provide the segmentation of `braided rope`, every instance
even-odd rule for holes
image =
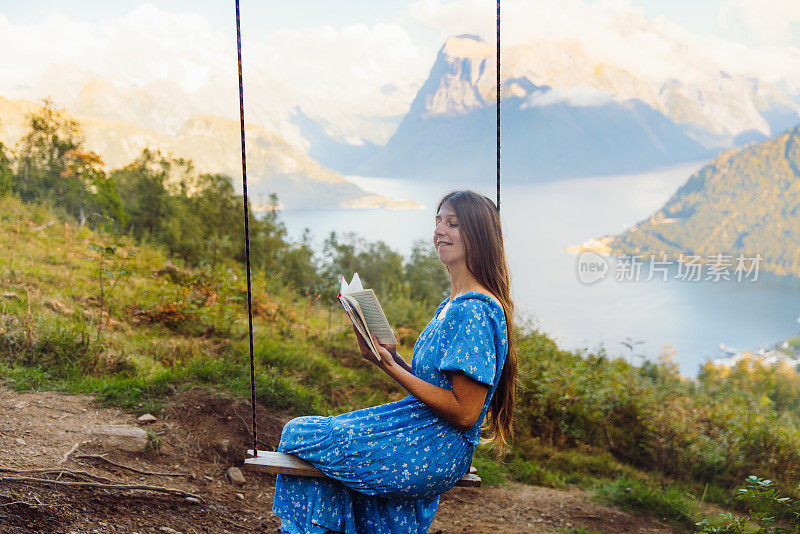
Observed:
[[[501,76],[500,72],[501,58],[500,16],[500,0],[497,0],[497,4],[496,35],[497,39],[496,46],[496,91],[497,95],[496,102],[496,122],[497,126],[496,137],[497,142],[496,151],[497,160],[496,177],[497,199],[496,205],[499,212],[500,208],[500,191],[501,169]]]
[[[250,363],[251,393],[253,448],[254,457],[258,457],[258,448],[256,414],[255,385],[254,345],[253,326],[250,248],[249,227],[249,208],[247,187],[246,164],[245,133],[243,87],[241,45],[240,14],[239,0],[236,0],[236,24],[239,94],[241,139],[241,149],[243,193],[245,237],[247,281],[247,293]]]

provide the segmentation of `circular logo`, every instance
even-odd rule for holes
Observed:
[[[578,280],[583,284],[589,285],[605,279],[610,274],[610,264],[606,258],[594,252],[586,251],[579,254],[576,261],[576,272]]]

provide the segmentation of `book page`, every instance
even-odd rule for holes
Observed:
[[[339,300],[345,310],[359,333],[365,341],[370,349],[379,361],[381,360],[380,354],[371,337],[369,328],[365,323],[363,319],[363,314],[357,301],[347,295],[341,295]]]
[[[355,291],[363,290],[363,287],[359,277],[358,273],[354,273],[354,275],[349,285],[343,275],[340,279],[340,294],[344,294]]]
[[[397,341],[373,290],[367,288],[366,290],[356,291],[348,293],[347,296],[353,298],[358,304],[369,330],[376,335],[380,344],[392,344],[396,345]]]

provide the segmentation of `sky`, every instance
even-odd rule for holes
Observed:
[[[795,0],[640,0],[616,4],[641,8],[648,18],[664,17],[675,22],[693,33],[712,35],[749,44],[771,42],[777,33],[777,40],[800,37],[800,8]],[[340,0],[334,3],[327,0],[295,0],[291,2],[271,0],[241,0],[241,10],[247,24],[253,31],[263,33],[286,27],[308,27],[328,25],[339,27],[360,23],[371,25],[403,18],[417,6],[441,4],[465,4],[458,1],[426,2],[403,0]],[[72,0],[68,4],[60,0],[39,0],[30,3],[4,0],[0,4],[0,11],[17,24],[34,24],[58,13],[79,20],[96,22],[121,17],[145,3],[140,0]],[[211,20],[220,21],[232,17],[234,3],[215,0],[150,0],[151,4],[165,11],[196,13]],[[489,19],[493,19],[495,5],[491,2],[482,1]],[[614,4],[608,2],[588,1],[595,4]],[[513,0],[505,0],[505,4],[513,4]]]
[[[469,33],[494,41],[495,3],[484,0],[293,0],[241,0],[245,86],[266,92],[283,105],[303,104],[304,109],[335,122],[338,117],[402,116],[427,75],[439,48],[448,36]],[[50,63],[67,64],[122,83],[141,84],[164,78],[177,82],[187,92],[195,91],[212,81],[229,85],[236,80],[234,2],[215,0],[70,0],[39,0],[35,2],[0,1],[0,96],[29,97]],[[700,56],[726,70],[800,88],[800,0],[503,0],[503,43],[509,45],[545,37],[578,39],[632,69],[649,70],[654,80],[675,75],[654,59],[677,41],[687,49],[686,57]],[[640,30],[642,35],[628,42],[629,34]]]

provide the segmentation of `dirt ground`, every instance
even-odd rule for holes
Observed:
[[[226,480],[226,470],[241,463],[248,443],[250,410],[246,403],[225,399],[200,391],[183,392],[158,420],[146,426],[161,439],[159,449],[139,454],[104,450],[90,440],[89,431],[110,424],[138,424],[134,415],[116,409],[98,407],[90,397],[48,393],[18,393],[0,387],[0,534],[37,532],[56,533],[122,533],[279,532],[279,519],[271,514],[275,477],[243,470],[247,481],[241,488]],[[655,519],[630,514],[597,504],[587,492],[557,490],[512,484],[501,488],[455,488],[443,495],[430,533],[535,533],[566,532],[579,528],[608,533],[670,533],[674,530]],[[155,486],[178,489],[199,497],[124,489],[70,486],[47,486],[40,482],[22,482],[19,478]],[[260,447],[274,450],[285,420],[262,411],[259,419]],[[104,455],[113,462],[154,474],[140,474],[99,460],[76,458],[86,454]],[[219,443],[225,439],[232,440],[226,453]]]

